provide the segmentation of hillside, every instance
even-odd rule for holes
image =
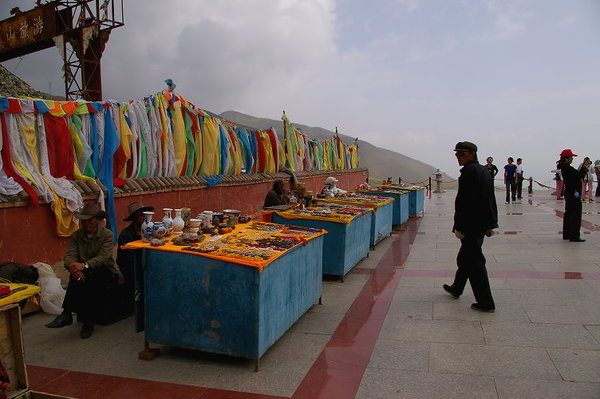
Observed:
[[[59,97],[35,90],[28,84],[7,70],[4,66],[0,65],[0,96],[11,97],[28,97],[57,100],[64,100],[64,97]]]
[[[422,183],[427,181],[429,177],[437,171],[435,167],[396,152],[378,147],[359,139],[360,156],[361,166],[369,169],[369,173],[372,178],[379,180],[392,177],[395,183],[400,176],[404,183]],[[234,111],[227,111],[220,114],[221,117],[241,126],[257,129],[266,129],[274,126],[281,139],[283,134],[282,121],[263,118],[259,118]],[[294,123],[296,127],[311,137],[319,139],[331,138],[334,132],[319,127],[315,127]],[[340,134],[340,138],[346,143],[351,143],[355,138]],[[444,181],[453,180],[444,174]]]

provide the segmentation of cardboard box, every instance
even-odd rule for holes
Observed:
[[[9,399],[54,399],[58,398],[69,399],[76,399],[68,397],[33,391],[29,390],[28,379],[24,359],[24,352],[22,334],[21,311],[17,303],[0,307],[0,362],[8,376],[10,383],[7,389],[3,391]]]

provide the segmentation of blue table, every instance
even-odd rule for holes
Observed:
[[[393,217],[392,226],[399,226],[407,222],[409,217],[409,193],[404,191],[396,190],[390,190],[386,191],[360,191],[361,194],[382,196],[392,198],[394,199],[393,208]]]
[[[420,215],[424,211],[424,207],[425,187],[406,187],[394,185],[382,185],[377,188],[388,190],[394,190],[408,192],[409,194],[409,217],[415,217]]]
[[[357,216],[348,223],[302,218],[289,218],[289,216],[283,217],[277,213],[273,213],[271,222],[293,225],[325,229],[329,232],[324,236],[323,267],[323,274],[327,275],[340,276],[342,282],[345,275],[361,260],[369,254],[369,241],[365,239],[370,233],[373,216],[373,211],[368,211],[363,214]]]
[[[194,254],[170,252],[148,248],[136,249],[136,279],[138,284],[143,284],[144,294],[143,309],[137,307],[138,331],[144,329],[146,345],[153,343],[253,359],[258,371],[258,359],[322,296],[322,282],[323,236],[319,236],[291,249],[259,271],[258,268],[210,258]]]
[[[419,216],[424,210],[424,204],[425,188],[415,188],[417,189],[409,188],[405,188],[404,191],[408,191],[409,195],[409,216],[414,217]]]
[[[387,204],[379,205],[371,203],[370,205],[360,201],[360,199],[353,200],[351,197],[338,197],[334,198],[317,199],[317,203],[325,205],[329,202],[344,205],[349,207],[356,206],[363,207],[367,206],[373,209],[374,214],[371,220],[371,227],[369,241],[369,245],[373,248],[377,243],[390,234],[392,230],[393,212],[393,205],[394,201],[389,201]]]

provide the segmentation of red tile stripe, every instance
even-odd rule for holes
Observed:
[[[285,399],[287,398],[276,396],[232,391],[147,380],[64,370],[30,365],[27,368],[30,384],[30,389],[41,392],[73,397],[81,399],[129,399],[133,398],[154,399],[176,398],[197,399]]]
[[[421,219],[410,218],[407,224],[407,228],[394,233],[395,238],[391,246],[381,259],[371,276],[340,323],[327,344],[291,398],[298,399],[314,399],[318,398],[337,399],[354,398],[358,389],[392,300],[402,272],[403,265],[408,255],[410,247],[416,235]]]

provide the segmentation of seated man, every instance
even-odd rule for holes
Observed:
[[[106,217],[106,213],[96,204],[86,204],[78,211],[74,212],[74,216],[80,220],[81,227],[71,235],[64,259],[65,268],[70,272],[70,278],[65,297],[62,305],[63,311],[55,320],[45,326],[56,329],[73,323],[72,312],[76,312],[83,325],[79,336],[84,339],[89,338],[93,332],[94,326],[91,321],[99,308],[103,299],[101,294],[113,279],[114,261],[112,253],[113,245],[113,233],[99,224]]]
[[[272,189],[266,195],[264,203],[263,208],[271,207],[272,206],[284,205],[288,203],[289,199],[285,194],[284,181],[279,179],[274,181]]]
[[[125,284],[127,288],[128,295],[133,301],[134,293],[134,252],[130,250],[122,250],[121,246],[133,241],[141,240],[141,227],[144,220],[143,212],[148,211],[152,211],[155,207],[146,207],[141,203],[136,201],[128,205],[128,217],[122,220],[131,222],[127,227],[122,230],[118,238],[117,264],[125,279]]]

